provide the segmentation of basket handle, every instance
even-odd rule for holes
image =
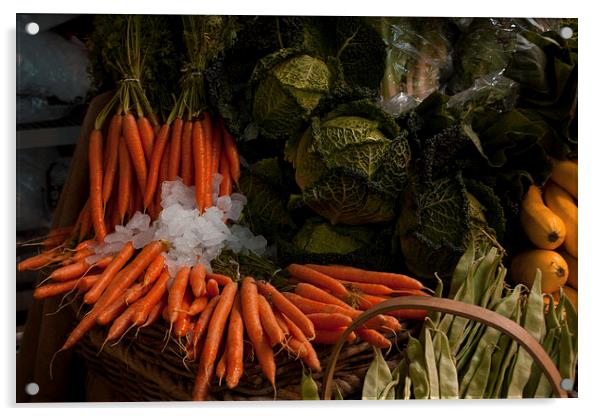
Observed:
[[[376,315],[400,309],[416,309],[448,313],[477,321],[500,331],[512,338],[529,353],[534,360],[541,368],[551,384],[555,396],[561,398],[568,398],[567,392],[560,387],[561,377],[553,361],[534,337],[522,327],[513,321],[497,313],[482,307],[475,305],[444,298],[417,296],[405,296],[384,301],[362,313],[354,321],[339,338],[332,351],[325,374],[325,380],[323,386],[323,400],[330,400],[332,395],[334,371],[341,350],[349,334]]]

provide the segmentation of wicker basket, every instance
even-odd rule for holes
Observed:
[[[149,401],[190,401],[197,367],[195,363],[184,363],[180,353],[180,347],[172,337],[166,345],[164,336],[168,328],[163,322],[141,329],[137,335],[132,329],[116,346],[106,345],[99,354],[106,332],[105,328],[97,327],[90,331],[79,343],[75,352],[83,357],[89,377],[102,379],[112,387],[111,398],[118,401],[144,402]],[[219,385],[215,379],[210,391],[212,400],[300,400],[300,383],[302,371],[302,362],[287,355],[286,351],[282,350],[276,353],[277,372],[276,370],[277,391],[275,392],[262,373],[256,361],[246,361],[245,371],[238,387],[230,391],[225,384]],[[364,376],[373,358],[373,350],[370,344],[363,342],[356,342],[345,347],[340,355],[334,377],[334,381],[345,399],[360,398]],[[393,347],[387,357],[388,362],[391,367],[395,366],[399,361],[409,333],[415,333],[418,328],[404,326],[404,330],[393,339]],[[331,346],[317,346],[318,355],[324,367],[331,350]],[[312,375],[320,388],[322,373]]]

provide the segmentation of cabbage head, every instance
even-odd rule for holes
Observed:
[[[295,179],[302,192],[302,201],[315,212],[329,220],[333,224],[343,224],[356,225],[389,221],[394,218],[396,200],[406,185],[408,164],[410,160],[410,148],[405,134],[400,134],[398,127],[380,110],[366,102],[356,102],[339,107],[322,119],[314,118],[312,124],[296,143],[287,143],[286,158],[295,166]]]
[[[262,134],[270,138],[286,138],[299,133],[323,97],[330,92],[334,85],[335,79],[335,72],[323,59],[304,53],[285,50],[280,50],[259,61],[253,74],[252,83],[257,83],[252,98],[252,116]]]

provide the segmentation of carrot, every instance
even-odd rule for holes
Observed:
[[[380,333],[372,329],[360,328],[355,331],[360,338],[378,348],[391,348],[391,342]]]
[[[276,309],[277,310],[273,310],[274,315],[277,323],[281,329],[284,335],[286,336],[290,335],[288,327],[281,312],[280,311]]]
[[[155,282],[160,275],[165,265],[164,256],[160,255],[155,258],[147,268],[143,278],[143,286],[148,286]]]
[[[151,287],[147,284],[146,286],[141,283],[136,283],[129,288],[125,291],[123,299],[124,299],[126,305],[129,305],[133,303],[143,296],[149,291]]]
[[[300,356],[305,363],[313,370],[318,372],[321,371],[321,365],[319,359],[315,350],[312,345],[307,339],[303,331],[290,319],[286,315],[282,315],[294,339],[300,342],[304,348],[305,354]]]
[[[222,339],[228,316],[231,310],[237,290],[237,284],[233,282],[225,287],[217,304],[207,331],[207,335],[201,356],[192,396],[194,400],[204,400],[208,393],[209,384],[212,376],[219,345]]]
[[[213,181],[212,170],[213,142],[213,128],[210,115],[206,111],[204,118],[200,121],[203,127],[205,148],[205,168],[203,172],[204,176],[203,180],[205,184],[204,192],[203,196],[204,200],[204,207],[207,208],[213,206],[212,195],[212,185]]]
[[[77,261],[78,262],[64,266],[55,270],[50,274],[48,278],[57,282],[62,282],[66,281],[80,277],[90,269],[91,265],[84,260]]]
[[[161,255],[161,253],[165,248],[162,242],[158,241],[153,241],[145,246],[139,254],[124,268],[114,277],[97,303],[104,305],[108,304],[118,297],[122,295],[125,291],[154,259],[157,255]]]
[[[127,242],[122,248],[118,254],[114,258],[112,262],[108,265],[92,288],[88,291],[84,297],[84,303],[89,304],[97,302],[101,295],[117,274],[123,267],[127,261],[131,258],[135,251],[131,243]]]
[[[232,279],[228,276],[216,273],[212,273],[208,272],[206,275],[206,278],[215,280],[218,284],[220,286],[224,286],[232,282]]]
[[[142,142],[135,118],[130,112],[123,117],[122,131],[129,152],[136,176],[139,189],[143,190],[146,189],[147,175],[147,167]]]
[[[94,250],[91,248],[87,248],[82,250],[77,251],[70,257],[62,261],[61,264],[64,265],[72,264],[85,259],[85,258],[90,256],[90,255],[94,254]]]
[[[243,373],[244,329],[244,324],[242,316],[240,298],[240,293],[236,295],[230,316],[225,355],[227,356],[226,371],[226,383],[231,390],[237,386]]]
[[[313,339],[315,335],[313,324],[298,307],[294,305],[291,301],[270,284],[265,282],[258,282],[258,287],[261,293],[269,299],[271,299],[272,304],[297,325],[303,332],[308,339]]]
[[[167,300],[164,294],[159,302],[155,304],[151,310],[146,320],[143,325],[140,325],[140,328],[146,327],[151,325],[158,321],[161,316],[162,311],[164,310],[167,304]]]
[[[128,307],[123,297],[119,297],[109,305],[104,308],[96,317],[96,323],[100,325],[106,325],[111,322],[125,311]]]
[[[75,248],[74,250],[77,252],[78,251],[84,250],[89,248],[93,248],[95,245],[95,241],[92,239],[87,239],[89,240],[84,240],[79,243]]]
[[[214,129],[213,130],[213,136],[212,134],[213,141],[211,161],[211,168],[212,176],[218,173],[221,156],[222,142],[222,131],[219,127]]]
[[[216,373],[215,371],[216,376],[218,379],[218,384],[221,385],[221,384],[226,372],[227,360],[227,356],[225,351],[223,351],[221,356],[216,367]]]
[[[188,120],[184,122],[182,133],[181,158],[180,174],[183,182],[186,186],[190,186],[193,184],[194,170],[192,158],[192,129],[193,125],[192,121]]]
[[[161,209],[161,203],[162,185],[167,179],[168,166],[169,160],[168,156],[170,151],[170,144],[168,143],[165,148],[161,161],[159,171],[158,181],[155,192],[155,199],[156,209],[160,211]]]
[[[131,305],[113,321],[113,323],[109,329],[107,336],[104,341],[105,343],[112,340],[116,339],[125,334],[126,330],[131,327],[133,323],[133,319],[138,307],[138,304],[139,300]]]
[[[258,291],[255,281],[252,277],[248,276],[243,279],[240,292],[241,294],[241,307],[243,319],[246,331],[253,345],[260,343],[263,335],[263,331],[260,318]]]
[[[204,335],[207,330],[210,321],[213,315],[214,310],[220,297],[219,295],[210,300],[205,308],[201,313],[194,326],[192,335],[191,339],[191,343],[195,352],[201,339]]]
[[[156,282],[147,294],[136,302],[138,304],[137,309],[133,317],[133,323],[137,326],[142,325],[148,318],[151,311],[156,304],[160,302],[167,289],[167,283],[170,277],[168,272],[165,268]]]
[[[271,346],[275,346],[277,344],[281,344],[284,340],[285,336],[277,322],[272,308],[264,296],[258,294],[258,303],[259,313],[261,324],[263,329],[267,335]]]
[[[285,319],[281,312],[276,309],[274,311],[274,315],[278,324],[282,331],[285,336],[285,340],[282,342],[282,346],[290,353],[297,357],[302,357],[307,355],[307,351],[303,343],[299,340],[291,336],[289,328]],[[301,332],[300,336],[304,339],[305,338],[302,332]],[[297,326],[297,330],[300,331],[298,328]]]
[[[175,180],[178,175],[180,167],[181,150],[182,146],[182,139],[183,121],[180,117],[176,117],[174,121],[172,126],[171,133],[171,146],[170,150],[167,180],[171,181]]]
[[[47,284],[36,288],[33,293],[33,298],[38,300],[58,295],[76,289],[81,292],[86,291],[98,279],[98,275],[89,275],[82,278],[63,282]]]
[[[155,133],[152,125],[146,116],[142,116],[137,119],[137,124],[141,139],[146,162],[150,164],[152,152],[154,145]]]
[[[209,279],[206,285],[206,292],[207,296],[212,297],[213,297],[217,296],[220,292],[220,290],[216,280],[212,279]]]
[[[192,269],[190,273],[189,279],[191,288],[193,293],[197,298],[204,295],[206,291],[205,283],[206,271],[205,267],[200,263],[195,265]]]
[[[205,134],[202,126],[200,120],[195,120],[193,125],[192,136],[192,142],[193,156],[195,175],[194,181],[195,185],[195,195],[199,212],[203,213],[206,207],[205,202],[205,195],[207,191],[207,186],[211,185],[206,182],[207,175],[206,156],[207,151],[206,146]]]
[[[290,264],[286,269],[290,274],[298,280],[320,287],[328,291],[338,297],[342,296],[344,297],[349,295],[349,293],[343,284],[327,275],[302,265],[296,264]]]
[[[220,184],[219,196],[231,195],[232,191],[232,178],[230,174],[229,166],[224,152],[221,152],[220,157],[219,168],[219,172],[222,176],[222,181]]]
[[[130,157],[124,140],[121,140],[119,144],[119,183],[117,199],[117,203],[120,220],[122,224],[128,208],[132,191],[132,181],[133,175]]]
[[[315,330],[329,330],[348,326],[352,323],[353,319],[347,315],[336,313],[324,313],[318,313],[308,314],[307,317],[313,322]]]
[[[417,280],[403,274],[369,271],[347,266],[332,265],[326,266],[307,264],[306,266],[313,269],[328,275],[336,279],[364,283],[372,283],[385,285],[393,289],[424,289],[422,283]]]
[[[346,327],[341,327],[333,329],[320,329],[316,330],[316,337],[314,342],[321,344],[336,344],[343,333],[346,329]],[[346,340],[347,342],[351,342],[355,341],[357,337],[353,331],[348,336]]]
[[[148,178],[146,182],[146,187],[144,190],[144,207],[147,208],[155,196],[155,192],[157,192],[157,183],[159,180],[161,165],[161,163],[164,156],[167,160],[168,171],[169,173],[169,153],[165,154],[167,147],[167,142],[169,138],[169,124],[166,123],[161,126],[161,129],[157,135],[157,139],[153,147],[153,150],[148,171]],[[158,183],[160,186],[163,181]],[[159,187],[159,192],[162,190]],[[173,129],[172,131],[172,137],[173,135]]]
[[[295,293],[300,296],[320,302],[331,304],[345,308],[352,308],[349,305],[336,297],[317,287],[311,284],[305,283],[299,283],[295,288]]]
[[[89,190],[90,210],[92,223],[97,241],[102,242],[107,234],[106,227],[104,221],[104,214],[102,198],[102,192],[103,170],[102,163],[103,157],[102,134],[100,130],[95,129],[90,133],[89,144],[89,182],[90,186]]]
[[[409,291],[419,291],[415,289],[406,289],[396,290],[389,287],[381,284],[367,283],[355,282],[340,280],[340,281],[349,291],[356,292],[361,292],[365,294],[378,296],[397,295],[402,295]]]
[[[235,142],[232,136],[226,128],[222,121],[223,151],[226,155],[228,162],[230,175],[234,181],[237,185],[240,177],[240,164],[239,157]]]
[[[260,339],[256,342],[252,342],[254,348],[255,354],[258,360],[263,373],[270,382],[275,390],[275,380],[276,366],[273,351],[268,336],[265,332]]]
[[[386,315],[393,316],[399,319],[408,319],[421,320],[425,318],[429,311],[424,310],[414,309],[403,309],[387,312]],[[358,300],[358,305],[361,310],[366,310],[388,299],[386,298],[369,295],[360,295],[357,300]],[[421,291],[422,296],[429,296]]]
[[[107,140],[106,163],[104,173],[102,189],[102,201],[105,206],[112,192],[117,167],[119,150],[119,141],[121,133],[122,121],[122,116],[116,112],[111,119],[109,126]]]
[[[30,257],[20,262],[17,266],[17,270],[20,272],[36,269],[43,267],[55,261],[56,257],[56,254],[52,252],[43,252],[35,256]]]
[[[169,321],[172,325],[177,320],[179,315],[180,315],[182,302],[188,285],[188,280],[190,271],[190,267],[181,267],[178,271],[171,286],[168,291],[168,305],[167,305]]]
[[[196,297],[193,301],[187,313],[191,316],[197,315],[203,311],[206,307],[208,303],[209,300],[207,296],[203,296],[199,297]]]
[[[192,295],[189,290],[185,290],[184,295],[182,299],[180,304],[178,313],[177,318],[174,324],[174,334],[180,337],[185,336],[189,330],[191,326],[191,317],[189,311],[192,301]],[[169,304],[169,298],[168,300],[168,306]]]
[[[81,219],[78,238],[81,242],[87,235],[90,229],[91,219],[90,206],[89,197],[82,209],[81,214]]]
[[[114,257],[115,256],[109,255],[105,257],[90,265],[90,267],[93,269],[91,270],[105,269],[112,261]]]

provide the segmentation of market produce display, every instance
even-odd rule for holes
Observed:
[[[400,296],[447,298],[485,307],[520,324],[545,348],[564,378],[577,383],[577,25],[569,20],[574,36],[564,40],[545,19],[534,25],[522,19],[495,19],[232,16],[97,16],[89,44],[97,92],[111,90],[111,98],[98,114],[85,143],[89,179],[78,216],[69,226],[52,229],[40,242],[41,253],[18,262],[17,271],[40,270],[42,278],[33,295],[38,300],[61,296],[61,307],[72,307],[77,319],[56,356],[75,347],[93,331],[104,331],[99,355],[153,326],[165,330],[164,354],[176,354],[187,371],[196,371],[192,400],[212,399],[212,387],[224,385],[235,392],[250,365],[259,368],[277,397],[277,354],[302,365],[301,398],[316,399],[322,365],[317,352],[336,343],[359,315],[383,301]],[[375,356],[356,399],[408,399],[550,397],[552,390],[538,367],[516,342],[498,331],[460,317],[405,308],[376,316],[348,335],[347,344],[371,343]]]

